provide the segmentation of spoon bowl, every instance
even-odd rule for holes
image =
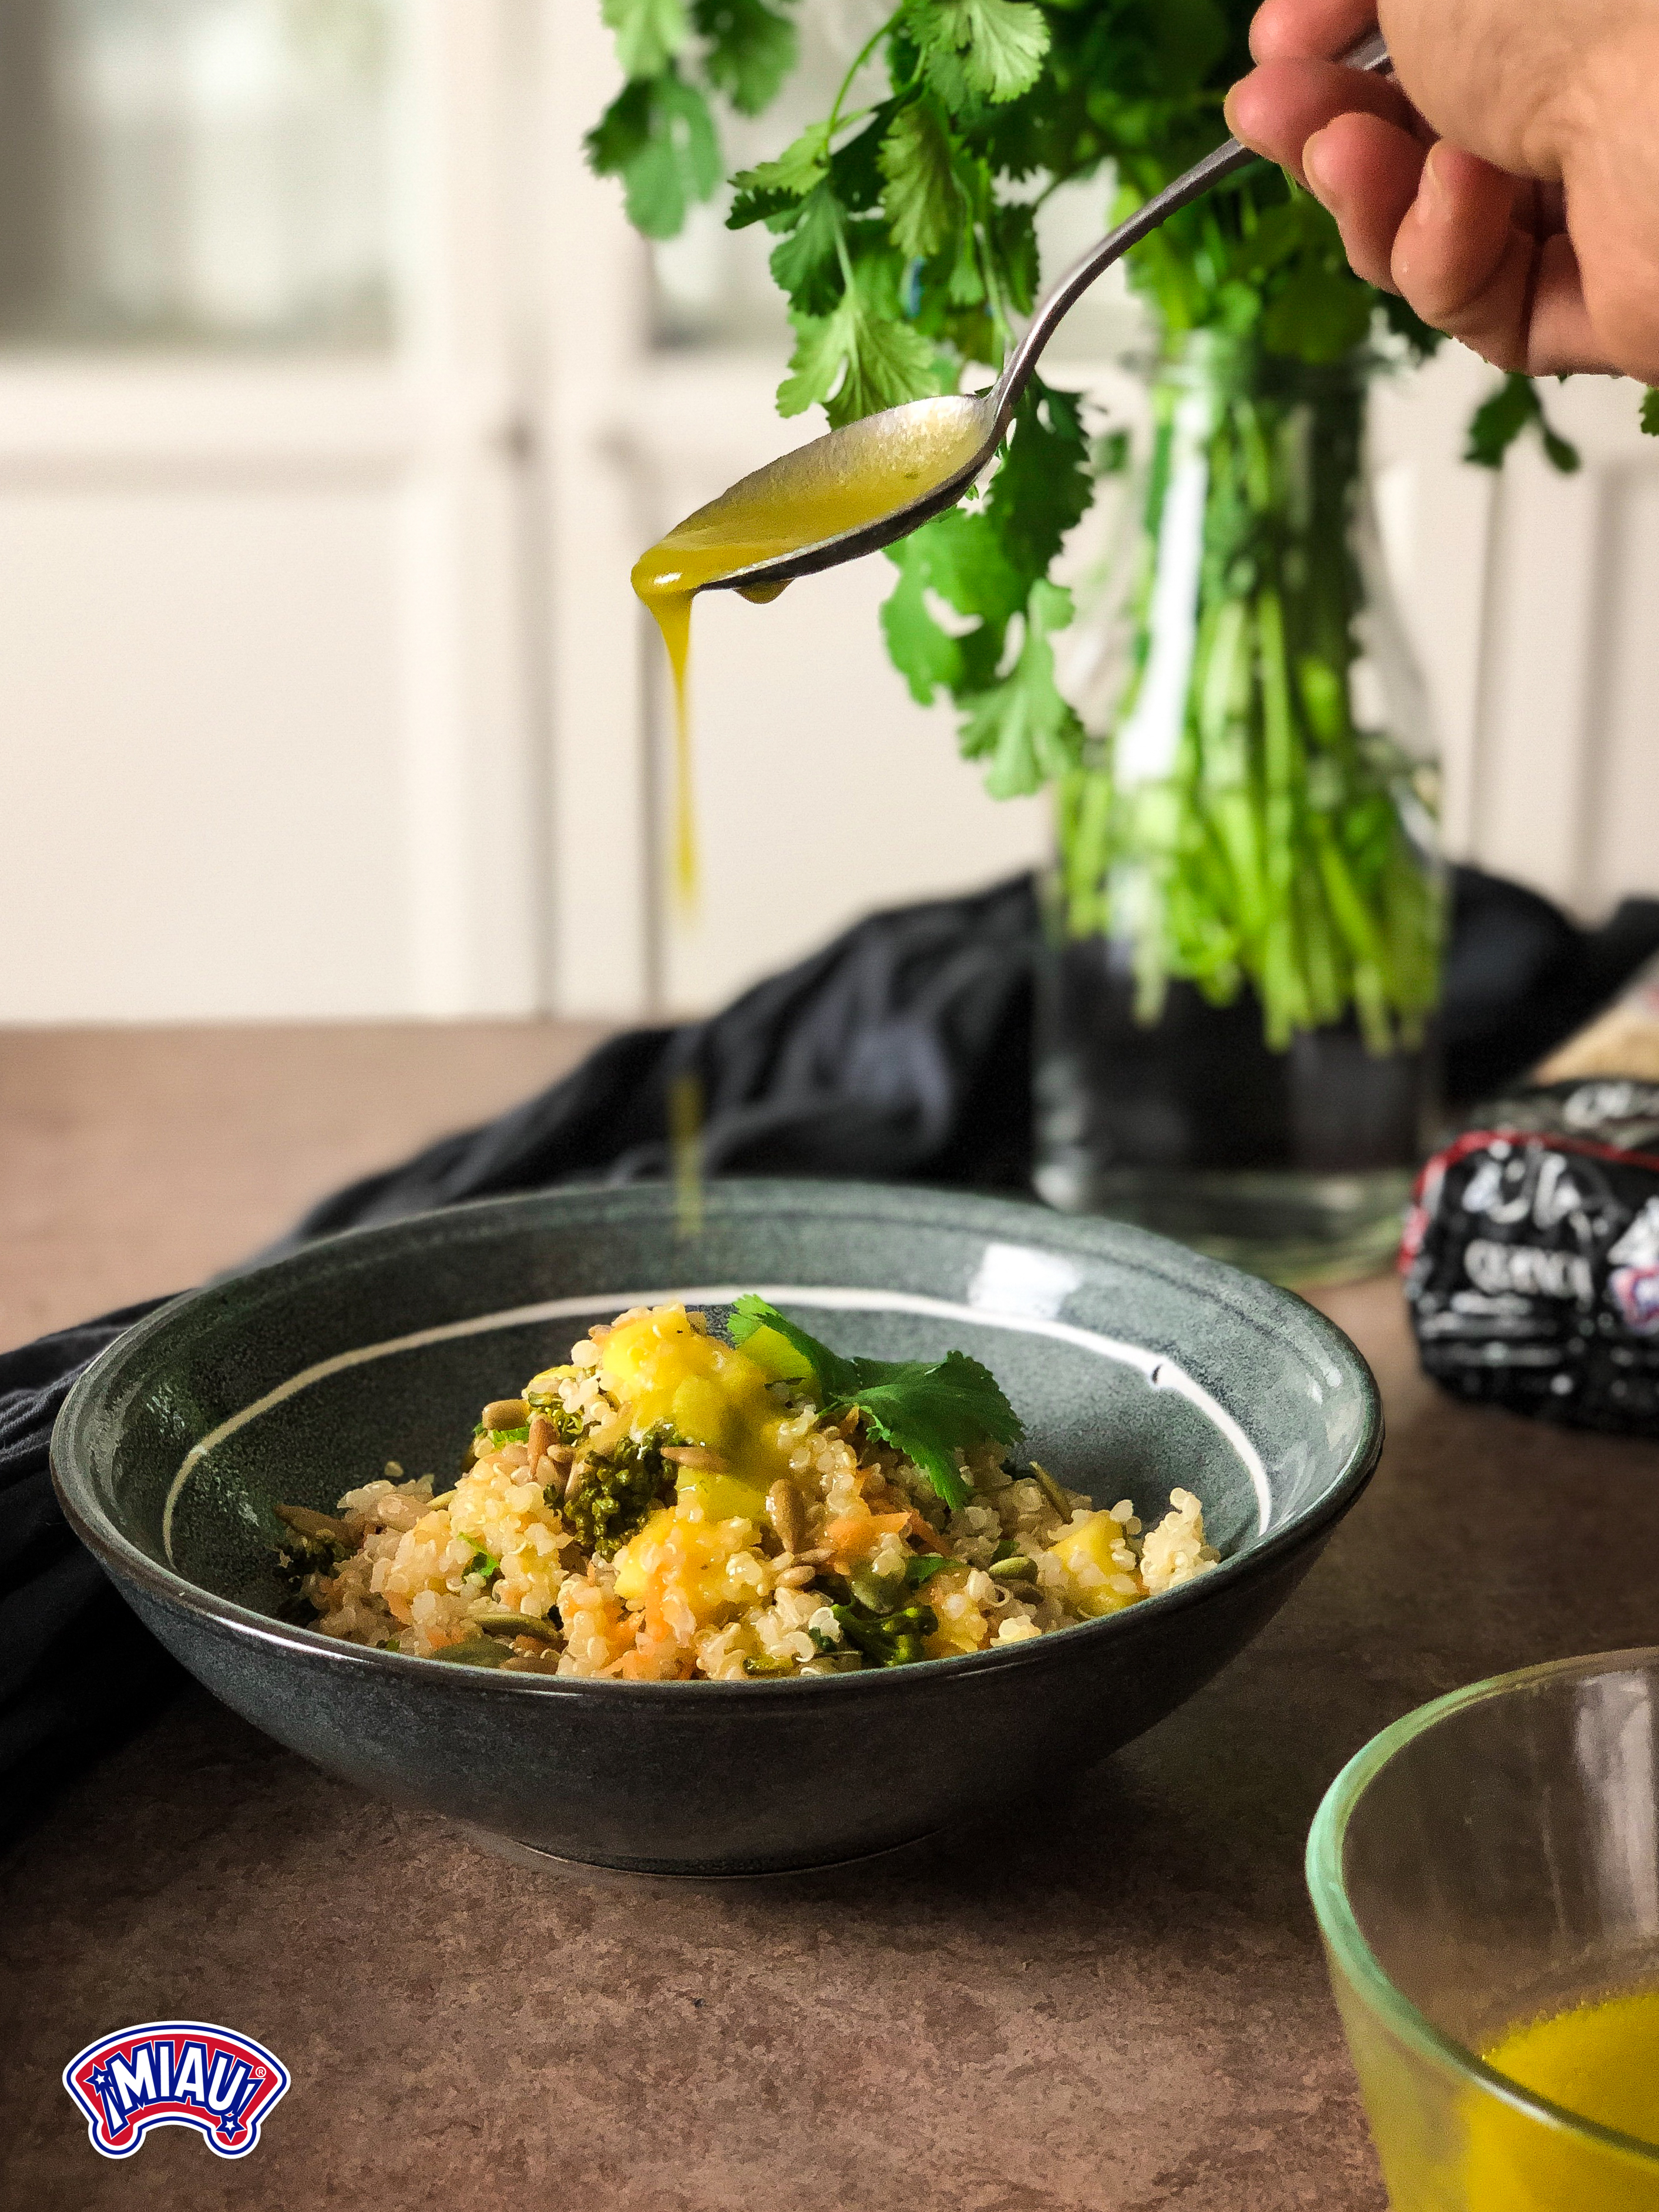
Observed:
[[[637,563],[631,580],[649,604],[705,588],[733,589],[749,597],[771,598],[795,576],[836,565],[877,549],[955,503],[988,461],[999,442],[994,388],[983,394],[927,398],[885,410],[819,437],[753,471],[679,523]]]
[[[1039,301],[1028,327],[996,381],[983,394],[915,401],[867,416],[810,442],[754,472],[676,526],[637,566],[633,581],[647,603],[703,589],[734,589],[752,599],[770,599],[794,579],[880,550],[955,504],[992,461],[1046,345],[1070,308],[1104,271],[1177,211],[1260,157],[1231,138],[1137,210],[1067,270]],[[1392,72],[1386,41],[1374,32],[1340,57],[1343,65],[1376,75]]]

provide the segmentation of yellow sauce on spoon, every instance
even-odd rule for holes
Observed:
[[[691,600],[698,591],[766,562],[804,551],[892,514],[943,484],[967,466],[984,442],[985,418],[981,403],[973,398],[950,397],[918,401],[866,419],[817,440],[752,473],[680,522],[641,556],[632,571],[633,587],[656,619],[667,651],[674,684],[677,787],[674,874],[681,898],[689,903],[695,895],[696,872],[687,691]],[[776,598],[785,585],[775,581],[738,590],[757,602]]]

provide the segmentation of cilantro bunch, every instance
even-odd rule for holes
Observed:
[[[1034,380],[988,488],[888,550],[898,577],[881,617],[890,656],[921,704],[945,692],[959,709],[960,744],[997,797],[1057,787],[1068,927],[1136,935],[1142,1017],[1155,1019],[1169,977],[1188,977],[1218,1002],[1254,988],[1271,1042],[1354,1009],[1376,1049],[1416,1036],[1436,988],[1437,913],[1403,830],[1397,792],[1344,704],[1362,595],[1343,541],[1359,452],[1345,438],[1345,481],[1316,549],[1301,531],[1294,411],[1244,396],[1212,426],[1200,645],[1179,761],[1157,786],[1128,793],[1115,781],[1111,739],[1088,735],[1057,684],[1054,639],[1073,620],[1072,596],[1050,572],[1123,441],[1091,442],[1077,397]],[[1101,179],[1103,226],[1160,190],[1225,137],[1222,98],[1247,68],[1253,0],[899,0],[854,58],[827,112],[771,159],[732,178],[732,228],[764,225],[796,339],[777,404],[786,416],[820,406],[833,426],[998,370],[1039,288],[1036,213],[1065,185]],[[1421,357],[1440,341],[1400,302],[1352,273],[1331,217],[1277,170],[1260,163],[1175,216],[1129,256],[1128,276],[1170,357],[1206,347],[1311,374],[1358,358],[1380,331]],[[717,108],[761,112],[794,64],[796,0],[600,0],[629,82],[588,139],[594,167],[621,178],[637,227],[663,239],[721,185]],[[1468,458],[1491,467],[1529,432],[1559,468],[1578,465],[1528,379],[1510,376],[1472,421]],[[1152,461],[1136,664],[1145,674],[1151,564],[1172,447],[1167,435]],[[1126,859],[1151,883],[1114,903]],[[855,106],[873,64],[884,68],[885,91]],[[1659,393],[1643,418],[1659,433]]]
[[[989,1370],[970,1356],[953,1350],[938,1362],[892,1362],[839,1354],[793,1322],[757,1295],[749,1294],[736,1300],[727,1328],[732,1342],[740,1346],[763,1328],[780,1335],[806,1361],[818,1386],[821,1413],[832,1419],[856,1408],[871,1431],[922,1470],[942,1500],[954,1508],[967,1504],[969,1492],[957,1466],[957,1451],[970,1451],[989,1441],[1010,1448],[1024,1436],[1022,1424]]]
[[[836,427],[885,406],[956,388],[971,368],[997,369],[1038,288],[1036,210],[1060,186],[1110,171],[1120,215],[1166,184],[1224,137],[1221,98],[1247,66],[1251,0],[901,0],[856,55],[829,111],[770,161],[736,176],[731,227],[763,223],[778,239],[770,260],[798,337],[778,406],[788,416],[820,404]],[[1055,684],[1052,636],[1072,618],[1071,596],[1048,576],[1061,541],[1094,497],[1090,447],[1076,399],[1037,383],[1020,410],[1004,468],[983,500],[955,510],[891,550],[900,580],[882,616],[890,656],[921,702],[945,689],[961,708],[963,752],[986,763],[994,796],[1032,792],[1080,762],[1084,733]],[[1419,351],[1436,340],[1406,309],[1353,277],[1325,210],[1265,165],[1172,220],[1131,257],[1131,281],[1168,335],[1217,327],[1306,362],[1330,362],[1364,341],[1377,307]],[[765,109],[796,63],[795,0],[601,0],[628,82],[587,142],[595,169],[622,179],[631,219],[648,237],[670,238],[723,181],[715,110],[722,100],[746,116]],[[1534,386],[1516,377],[1476,420],[1470,453],[1490,465],[1542,415]],[[869,60],[886,60],[887,95],[855,109],[848,94]],[[1551,434],[1551,456],[1565,466],[1577,458]],[[935,621],[929,595],[955,619]]]

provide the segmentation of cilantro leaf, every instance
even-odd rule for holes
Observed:
[[[1087,511],[1095,495],[1088,465],[1088,443],[1078,397],[1033,381],[1018,405],[1010,440],[988,496],[987,507],[1009,562],[1024,575],[1044,575],[1067,534]]]
[[[956,229],[959,203],[952,167],[952,147],[950,135],[932,101],[919,100],[898,111],[882,141],[877,161],[887,182],[882,202],[893,243],[907,256],[927,258],[939,252]]]
[[[798,203],[796,195],[773,188],[757,190],[745,189],[736,191],[725,221],[726,228],[736,231],[750,227],[757,222],[765,222],[771,228],[786,227]]]
[[[601,19],[613,33],[619,62],[629,81],[657,76],[686,46],[690,28],[684,0],[601,0]]]
[[[1403,340],[1413,361],[1419,362],[1431,359],[1446,342],[1445,334],[1424,322],[1399,295],[1382,294],[1378,300],[1383,322],[1389,332]]]
[[[1269,350],[1316,365],[1336,362],[1365,339],[1373,313],[1371,296],[1345,269],[1314,265],[1297,268],[1279,290],[1261,320],[1261,340]],[[1252,295],[1249,301],[1254,313],[1257,302]]]
[[[948,100],[958,85],[994,102],[1006,102],[1030,89],[1039,76],[1049,44],[1049,25],[1030,0],[911,0],[905,15],[905,29],[916,42],[933,76]]]
[[[855,265],[854,286],[826,317],[792,313],[798,342],[790,363],[791,372],[778,389],[779,413],[791,416],[822,403],[833,427],[839,428],[871,413],[938,392],[938,377],[933,349],[918,330],[882,311],[866,264]]]
[[[1080,764],[1083,733],[1075,713],[1056,689],[1052,634],[1069,624],[1073,611],[1071,592],[1043,578],[1032,586],[1026,614],[1025,633],[1019,654],[1007,678],[973,699],[961,731],[960,746],[966,757],[989,757],[987,790],[995,798],[1027,794]]]
[[[975,234],[971,227],[964,225],[958,234],[957,250],[945,286],[947,306],[957,308],[977,307],[986,300],[986,284]]]
[[[1006,1447],[1020,1441],[1024,1429],[989,1371],[969,1356],[953,1350],[938,1363],[859,1361],[859,1385],[846,1395],[876,1433],[922,1470],[940,1498],[954,1506],[967,1503],[968,1488],[956,1466],[956,1454],[993,1441]]]
[[[1008,538],[987,504],[951,508],[888,549],[888,556],[900,570],[899,584],[883,607],[881,617],[891,658],[920,703],[929,703],[938,685],[945,685],[960,702],[994,683],[1009,621],[1026,606],[1033,573],[1010,555]],[[935,619],[926,603],[929,591],[958,614],[979,617],[975,626],[955,636]]]
[[[738,173],[732,180],[739,194],[761,196],[778,193],[801,199],[824,179],[829,170],[829,126],[827,121],[811,125],[775,159]]]
[[[890,100],[875,108],[864,129],[836,149],[830,162],[831,181],[836,195],[848,213],[860,213],[874,209],[882,199],[884,181],[879,164],[880,150],[897,104]]]
[[[1000,627],[1024,608],[1029,588],[1028,576],[1011,556],[1006,536],[996,526],[988,501],[978,507],[958,507],[946,511],[916,535],[924,538],[927,582],[952,610],[963,616],[978,616]]]
[[[966,1504],[969,1492],[956,1464],[956,1453],[980,1447],[988,1439],[1006,1448],[1021,1441],[1024,1426],[988,1370],[969,1355],[954,1350],[938,1362],[893,1362],[841,1355],[805,1332],[756,1295],[738,1298],[727,1328],[733,1342],[741,1345],[758,1327],[769,1327],[785,1337],[811,1364],[825,1401],[820,1411],[830,1417],[856,1407],[871,1430],[922,1470],[940,1498],[953,1507]]]
[[[1073,757],[1080,736],[1069,709],[1041,681],[1042,638],[1005,685],[995,685],[1006,629],[1095,495],[1079,399],[1036,383],[1022,400],[1012,438],[983,505],[957,507],[887,550],[900,578],[880,615],[891,659],[920,703],[928,703],[942,684],[970,707],[968,738],[977,750],[997,754],[1007,744],[1004,774],[1020,780],[1010,788],[1028,788],[1033,747],[1039,757]],[[927,605],[930,591],[958,613],[980,618],[977,630],[955,637],[936,620]],[[1008,717],[1018,708],[1023,716],[1018,744]],[[1055,605],[1040,601],[1041,614],[1058,617]],[[1033,720],[1030,711],[1040,700],[1044,712]]]
[[[829,314],[845,288],[839,255],[845,234],[835,197],[826,184],[819,184],[799,205],[798,218],[771,254],[769,264],[774,278],[797,312],[814,315]]]
[[[1021,314],[1030,313],[1036,299],[1040,272],[1035,208],[1025,203],[1014,203],[994,208],[989,219],[990,237],[1000,270],[1003,288],[1009,306]]]
[[[1196,93],[1211,70],[1224,58],[1229,43],[1228,23],[1215,0],[1161,0],[1152,25],[1161,80],[1173,92]]]
[[[1500,466],[1510,447],[1529,428],[1536,428],[1549,461],[1562,474],[1574,473],[1581,465],[1578,451],[1549,425],[1535,381],[1525,375],[1511,372],[1493,394],[1477,410],[1470,424],[1464,459],[1469,462],[1492,469]]]
[[[794,23],[763,0],[693,0],[692,19],[696,29],[708,42],[703,66],[709,82],[743,115],[757,115],[769,105],[796,64],[799,45]]]
[[[1641,428],[1647,434],[1659,436],[1659,388],[1650,388],[1646,392],[1642,404],[1640,416]]]
[[[887,556],[899,570],[899,580],[881,609],[880,618],[891,662],[905,678],[912,696],[920,705],[930,704],[941,684],[954,691],[963,674],[961,643],[936,621],[927,604],[929,575],[928,530],[931,525],[902,538],[887,549]]]
[[[611,104],[585,142],[589,162],[597,173],[621,177],[629,220],[646,237],[672,239],[682,229],[690,204],[711,198],[721,179],[721,161],[712,116],[702,92],[679,77],[672,66],[659,76],[630,82]]]
[[[740,1347],[760,1328],[768,1328],[784,1338],[809,1363],[827,1401],[843,1394],[856,1382],[855,1362],[843,1357],[798,1326],[757,1294],[744,1294],[734,1302],[726,1331],[732,1343]]]

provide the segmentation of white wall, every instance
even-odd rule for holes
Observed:
[[[1545,388],[1551,417],[1579,447],[1585,464],[1578,475],[1559,475],[1528,435],[1498,473],[1461,465],[1464,425],[1494,378],[1474,356],[1449,345],[1425,372],[1379,393],[1373,416],[1380,502],[1394,571],[1437,713],[1445,766],[1443,817],[1448,851],[1534,886],[1584,918],[1597,918],[1626,893],[1659,893],[1659,442],[1638,431],[1638,391],[1628,383],[1589,377]]]
[[[404,852],[408,831],[399,760],[393,526],[383,490],[349,483],[240,491],[96,482],[11,488],[0,501],[0,782],[4,787],[8,863],[0,874],[0,965],[8,1019],[229,1018],[243,1012],[332,1015],[411,1005],[413,919]]]

